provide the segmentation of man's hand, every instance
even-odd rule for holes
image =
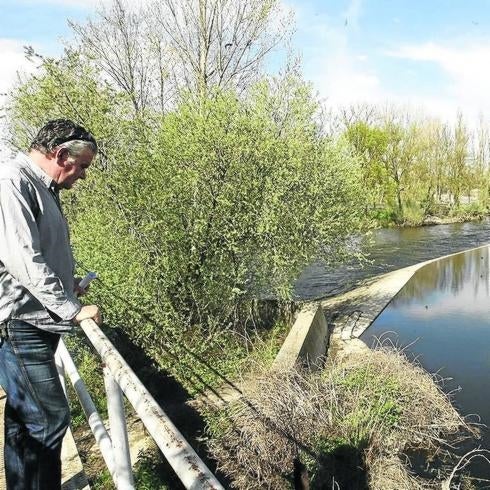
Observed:
[[[102,317],[100,309],[97,305],[87,305],[82,307],[80,311],[73,320],[76,324],[80,324],[83,320],[90,319],[94,320],[100,326],[102,322]]]

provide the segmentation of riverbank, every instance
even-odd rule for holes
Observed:
[[[426,216],[421,213],[408,213],[402,217],[398,217],[394,215],[389,219],[384,218],[380,219],[375,219],[376,224],[374,228],[411,228],[421,226],[448,225],[455,223],[468,223],[474,221],[481,221],[486,218],[490,217],[490,213],[486,210],[478,208],[467,208],[469,209],[455,210],[445,214],[433,214]]]
[[[438,216],[428,216],[423,219],[420,223],[414,224],[408,224],[405,226],[429,226],[449,224],[471,222],[481,221],[486,218],[490,216],[489,214],[461,214],[463,215],[451,216],[446,216],[442,217]]]
[[[363,285],[347,293],[322,301],[321,305],[332,333],[325,368],[311,372],[296,367],[290,362],[275,362],[273,370],[260,366],[237,382],[241,396],[230,398],[227,403],[208,413],[209,446],[221,469],[230,477],[235,487],[244,490],[255,488],[291,488],[286,482],[300,476],[305,485],[294,488],[323,488],[325,481],[335,482],[343,488],[389,490],[396,488],[447,488],[462,477],[459,470],[451,471],[459,459],[456,453],[447,449],[452,443],[477,436],[477,430],[459,415],[437,380],[417,364],[409,361],[403,352],[387,346],[371,351],[359,338],[391,300],[418,270],[437,259],[433,259],[364,281]],[[299,340],[298,318],[290,333],[298,356],[314,359],[315,352],[304,353],[306,333]],[[316,330],[314,309],[309,303],[301,310],[304,316],[312,309],[308,322],[300,322],[302,327]],[[292,357],[290,344],[285,353]],[[438,471],[430,470],[437,465]]]
[[[414,451],[423,452],[426,461],[444,460],[450,464],[455,458],[446,449],[457,436],[468,437],[472,430],[458,415],[431,375],[407,360],[403,353],[387,349],[359,353],[328,363],[324,369],[313,372],[295,368],[280,370],[255,370],[254,375],[240,383],[241,397],[232,401],[223,409],[213,411],[208,420],[210,453],[219,461],[220,468],[230,477],[234,488],[241,490],[296,488],[318,490],[326,488],[327,481],[334,488],[357,490],[375,489],[380,490],[437,488],[445,480],[448,469],[431,475],[417,476],[408,463]]]

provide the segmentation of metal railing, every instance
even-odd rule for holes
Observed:
[[[91,320],[83,320],[80,325],[102,360],[105,386],[107,395],[110,435],[96,409],[92,399],[64,343],[61,340],[57,353],[57,362],[60,375],[63,379],[68,376],[76,392],[109,471],[118,490],[130,490],[135,488],[133,479],[122,393],[126,396],[150,434],[185,487],[194,490],[223,490],[222,486],[209,470],[151,395],[99,327]]]

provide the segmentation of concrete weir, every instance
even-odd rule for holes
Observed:
[[[364,332],[395,295],[418,269],[429,262],[419,264],[388,273],[365,281],[363,285],[346,293],[317,302],[305,304],[301,309],[294,324],[289,333],[274,362],[274,368],[282,368],[291,367],[297,362],[306,363],[311,366],[320,365],[328,351],[329,357],[340,353],[344,354],[368,347],[358,337]]]
[[[329,336],[327,323],[322,308],[314,303],[307,303],[299,312],[297,318],[279,352],[274,361],[273,368],[285,369],[292,368],[298,360],[302,360],[311,366],[317,366],[325,354],[328,347],[328,342]]]
[[[345,355],[360,350],[368,348],[364,342],[359,338],[395,296],[415,273],[419,269],[430,263],[462,253],[456,253],[433,259],[377,276],[366,281],[359,287],[346,293],[316,302],[305,304],[301,309],[293,326],[278,354],[274,363],[274,367],[283,367],[292,366],[297,362],[307,363],[312,366],[318,365],[328,352],[328,356]],[[490,245],[486,245],[469,250],[486,248]]]

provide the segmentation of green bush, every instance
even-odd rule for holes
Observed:
[[[466,204],[460,204],[460,206],[451,210],[450,216],[455,217],[459,217],[467,219],[476,218],[481,218],[486,215],[488,211],[482,203],[478,202],[474,202]]]
[[[351,254],[347,239],[362,224],[362,199],[358,163],[343,143],[324,138],[317,123],[318,104],[312,95],[310,87],[294,77],[261,82],[241,97],[232,92],[217,92],[202,100],[185,96],[174,110],[165,114],[150,111],[134,115],[128,98],[99,83],[91,67],[73,52],[61,60],[44,62],[40,73],[26,82],[13,94],[10,108],[11,128],[18,142],[27,142],[32,128],[48,118],[63,116],[77,120],[95,133],[102,150],[86,181],[63,199],[72,232],[72,240],[79,263],[98,272],[101,279],[87,300],[102,304],[107,324],[121,328],[152,357],[180,376],[197,379],[208,369],[194,355],[218,363],[232,361],[220,352],[248,335],[246,329],[261,321],[255,314],[257,300],[273,296],[280,301],[288,301],[294,280],[314,258],[329,262]]]
[[[417,203],[413,201],[408,201],[403,209],[403,213],[401,219],[401,220],[404,225],[413,226],[421,225],[425,216],[424,209]]]
[[[393,226],[397,222],[398,216],[395,210],[388,208],[384,209],[378,209],[372,213],[372,218],[375,222],[376,227],[386,227]]]

